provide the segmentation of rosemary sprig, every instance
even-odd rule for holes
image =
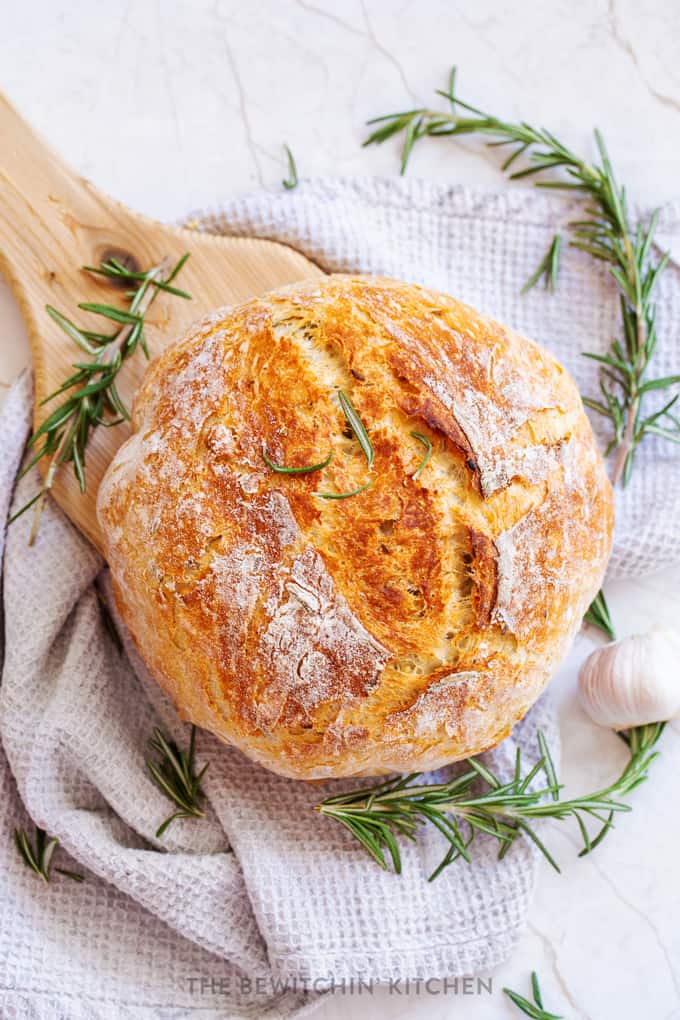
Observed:
[[[426,452],[419,466],[411,477],[415,480],[419,477],[429,462],[432,452],[432,444],[428,437],[417,431],[410,431],[411,436],[418,440],[421,444],[425,446]]]
[[[150,747],[161,756],[158,762],[147,759],[147,767],[158,788],[180,808],[167,818],[157,830],[156,837],[161,838],[172,822],[179,818],[201,818],[205,815],[200,805],[204,795],[200,784],[210,763],[205,764],[197,775],[195,771],[195,741],[196,727],[192,725],[189,749],[187,753],[180,750],[175,742],[167,739],[159,728],[155,728]]]
[[[363,144],[376,144],[403,133],[401,169],[404,173],[416,142],[426,136],[482,135],[493,139],[486,144],[496,147],[509,147],[510,153],[500,168],[514,180],[534,176],[535,185],[581,195],[587,199],[582,218],[567,224],[571,244],[606,264],[619,289],[623,335],[613,340],[607,353],[585,355],[600,363],[600,397],[584,399],[587,406],[610,421],[613,434],[606,453],[616,452],[613,470],[613,483],[628,484],[636,450],[646,436],[653,435],[680,444],[680,419],[672,412],[680,394],[673,394],[660,408],[649,413],[644,407],[651,392],[666,391],[680,381],[680,375],[648,379],[648,368],[657,343],[656,308],[652,295],[659,277],[668,261],[667,253],[656,259],[651,251],[659,212],[654,212],[645,228],[640,224],[634,231],[630,224],[625,188],[619,184],[600,132],[594,132],[599,160],[589,165],[546,129],[501,120],[461,100],[455,93],[455,67],[447,90],[439,92],[449,103],[448,112],[422,108],[375,118],[367,123],[375,127]],[[542,276],[553,285],[558,272],[560,245],[557,234],[544,260],[526,286],[533,285]]]
[[[599,629],[612,641],[616,640],[616,634],[604,592],[600,590],[590,606],[584,617],[584,621]]]
[[[292,153],[288,145],[284,143],[284,148],[287,154],[288,166],[288,177],[283,179],[281,183],[286,190],[291,190],[297,187],[299,182],[296,164]]]
[[[75,881],[80,882],[84,881],[84,877],[79,873],[53,866],[53,860],[55,852],[59,845],[59,840],[55,837],[48,838],[45,830],[36,826],[35,847],[31,844],[24,829],[15,829],[14,834],[18,852],[25,864],[46,883],[49,883],[52,871],[53,870]]]
[[[466,771],[447,782],[433,785],[415,783],[418,773],[390,780],[379,785],[328,798],[315,808],[322,814],[342,824],[364,847],[382,869],[389,869],[386,853],[396,874],[402,872],[398,836],[415,840],[420,827],[428,822],[436,826],[450,846],[429,880],[434,879],[456,859],[471,860],[471,847],[477,833],[484,833],[499,841],[499,857],[503,857],[521,834],[529,838],[559,873],[559,867],[533,826],[540,818],[575,819],[584,844],[579,857],[594,850],[612,827],[614,814],[631,810],[621,799],[647,778],[650,766],[658,755],[653,749],[665,725],[661,723],[638,728],[623,736],[630,750],[630,759],[620,776],[609,787],[569,800],[561,800],[556,771],[543,735],[539,736],[540,758],[524,775],[518,747],[513,777],[505,782],[477,758],[468,758]],[[547,785],[537,787],[532,784],[543,775]],[[587,823],[599,825],[596,833],[591,835]]]
[[[189,300],[188,294],[171,285],[188,258],[185,254],[173,267],[169,258],[145,272],[132,271],[113,258],[96,267],[83,267],[88,272],[94,272],[116,281],[130,284],[133,289],[125,293],[130,301],[126,310],[107,304],[83,302],[78,307],[117,324],[113,333],[97,332],[80,328],[55,308],[46,305],[46,312],[88,357],[86,361],[73,362],[74,371],[55,392],[43,400],[44,404],[63,396],[62,400],[31,436],[27,447],[33,453],[19,476],[23,475],[44,458],[49,460],[43,485],[33,497],[8,520],[10,524],[35,504],[35,514],[28,544],[33,543],[46,496],[53,486],[57,471],[63,464],[72,463],[81,491],[85,492],[85,457],[87,445],[93,431],[99,425],[110,427],[130,418],[117,390],[116,381],[122,365],[140,346],[148,358],[144,332],[145,313],[160,290]]]
[[[374,450],[368,433],[357,411],[348,395],[343,390],[338,390],[338,398],[347,421],[359,444],[367,459],[368,468],[371,469],[374,462]]]
[[[263,458],[266,464],[274,471],[278,473],[295,475],[311,473],[324,468],[330,463],[333,457],[333,452],[332,450],[323,461],[308,466],[296,467],[289,467],[277,464],[270,459],[267,450],[266,445],[263,441],[262,450]]]
[[[544,1008],[541,991],[536,972],[531,973],[531,983],[532,987],[533,1003],[522,996],[518,993],[506,987],[502,988],[504,993],[520,1010],[523,1013],[534,1020],[564,1020],[561,1016],[549,1012]]]

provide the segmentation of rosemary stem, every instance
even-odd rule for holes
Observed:
[[[634,251],[627,225],[622,225],[627,275],[631,285],[636,292],[635,313],[636,328],[635,333],[636,350],[635,355],[635,380],[630,402],[627,411],[622,439],[617,451],[612,477],[612,484],[615,488],[622,479],[627,461],[634,447],[635,427],[638,418],[640,407],[639,387],[647,365],[646,351],[648,336],[645,328],[644,311],[640,297],[640,283]]]
[[[630,404],[627,411],[625,427],[622,440],[618,448],[612,476],[612,486],[616,487],[622,478],[626,463],[632,451],[635,425],[639,411],[639,398],[635,398]]]
[[[146,274],[146,280],[143,291],[134,309],[135,314],[142,318],[159,292],[159,288],[152,286],[154,280],[160,283],[165,283],[171,274],[173,263],[170,257],[166,255],[160,263]],[[113,356],[120,351],[135,326],[131,323],[123,325],[117,336],[115,343],[109,346],[116,347]]]
[[[165,256],[160,263],[146,274],[146,280],[142,286],[142,290],[133,312],[142,320],[148,309],[160,291],[157,287],[151,286],[154,280],[164,284],[170,275],[173,263],[169,256]],[[122,350],[134,327],[135,323],[127,323],[122,326],[111,343],[107,344],[99,356],[95,359],[99,365],[109,365]]]
[[[45,480],[33,512],[33,518],[28,541],[28,546],[33,546],[38,532],[39,524],[47,493],[51,490],[59,463],[67,445],[72,430],[68,427],[64,427],[64,431],[57,447],[50,459],[45,476]],[[71,421],[76,414],[75,410],[67,421]]]

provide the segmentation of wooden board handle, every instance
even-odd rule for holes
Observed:
[[[136,256],[150,264],[154,253],[151,244],[145,244],[137,218],[121,205],[99,193],[95,187],[68,167],[24,120],[4,95],[0,94],[0,135],[3,141],[0,157],[0,266],[18,302],[27,327],[33,353],[37,396],[44,396],[47,388],[44,359],[45,331],[53,334],[54,329],[44,310],[48,302],[70,312],[81,301],[91,297],[96,282],[86,280],[81,268],[84,263],[96,264],[113,253],[122,254],[128,250],[130,239],[134,235]]]

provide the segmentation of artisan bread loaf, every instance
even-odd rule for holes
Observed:
[[[115,457],[99,489],[98,514],[120,610],[148,667],[185,718],[211,731],[272,771],[307,779],[432,769],[491,747],[504,738],[540,694],[567,649],[602,581],[612,536],[613,495],[573,380],[541,347],[447,296],[389,279],[337,275],[292,286],[206,317],[151,366],[135,401],[132,435]],[[283,473],[275,468],[311,467],[329,459],[328,464],[306,473]]]

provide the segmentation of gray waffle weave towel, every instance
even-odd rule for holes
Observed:
[[[432,885],[425,880],[442,851],[439,835],[430,831],[404,850],[404,875],[383,874],[345,833],[310,810],[327,791],[273,776],[203,733],[198,740],[198,760],[212,762],[204,782],[210,806],[206,820],[175,823],[160,843],[153,834],[169,808],[145,771],[146,744],[155,724],[185,744],[187,731],[149,677],[121,629],[126,651],[121,655],[103,626],[95,587],[110,595],[102,561],[53,504],[46,507],[35,547],[27,548],[28,520],[22,518],[7,532],[4,553],[4,660],[0,700],[0,1012],[4,1018],[99,1018],[287,1016],[314,1008],[322,988],[355,978],[442,977],[485,970],[509,955],[523,927],[537,868],[535,852],[521,840],[500,864],[494,846],[479,840],[474,864],[452,866]],[[422,181],[306,181],[294,193],[261,193],[194,217],[206,229],[283,239],[331,270],[379,272],[448,291],[545,343],[568,365],[585,393],[595,389],[594,369],[578,352],[605,346],[617,323],[617,304],[612,286],[585,258],[569,253],[559,292],[552,297],[539,289],[520,299],[521,284],[541,257],[556,223],[574,213],[562,204],[521,190],[487,197]],[[618,575],[633,575],[680,558],[680,473],[674,450],[651,441],[641,453],[634,484],[618,501],[617,539],[612,568]],[[0,420],[0,516],[33,492],[37,479],[28,477],[12,492],[30,417],[30,380],[25,376],[11,393]],[[86,874],[80,886],[60,878],[46,889],[21,863],[11,841],[12,828],[34,822],[61,839],[63,863]],[[539,725],[555,746],[557,729],[545,699],[490,757],[498,768],[509,768],[518,742],[531,759]],[[670,324],[679,320],[680,280],[673,266],[664,283],[658,374],[668,374],[679,349]],[[677,214],[666,209],[661,226],[671,240],[680,236]]]

